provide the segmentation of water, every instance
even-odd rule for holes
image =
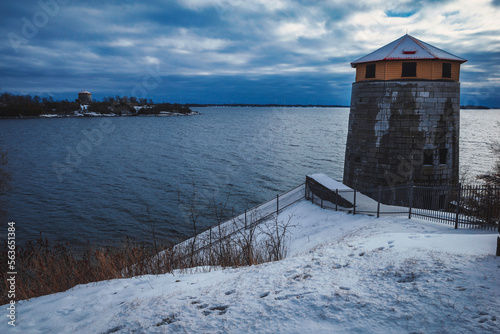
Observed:
[[[187,206],[180,203],[193,203],[193,184],[196,195],[194,202],[201,215],[197,228],[205,228],[214,222],[205,206],[210,202],[225,203],[237,213],[269,199],[303,182],[306,174],[321,172],[341,181],[342,175],[349,109],[345,108],[199,108],[202,115],[189,117],[60,118],[52,119],[17,119],[0,121],[0,148],[8,148],[9,168],[12,175],[12,188],[4,198],[8,220],[16,222],[18,242],[34,239],[42,232],[44,236],[80,245],[86,241],[107,244],[123,240],[125,236],[148,241],[151,237],[143,230],[155,225],[160,239],[175,241],[189,236],[192,232]],[[489,171],[495,160],[488,148],[488,143],[499,138],[500,111],[491,110],[479,111],[463,110],[461,125],[461,168],[477,174]]]

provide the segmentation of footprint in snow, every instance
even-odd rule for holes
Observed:
[[[268,296],[270,294],[269,290],[268,292],[265,292],[260,295],[260,298],[264,298]]]
[[[352,289],[350,287],[340,286],[339,285],[339,289],[348,291]]]
[[[176,321],[177,321],[177,317],[176,314],[171,314],[169,315],[161,320],[161,321],[156,324],[156,327],[159,327],[165,325],[171,324]]]
[[[125,328],[126,327],[122,325],[120,326],[116,326],[112,328],[105,332],[102,333],[104,334],[109,334],[117,332]]]
[[[296,294],[292,294],[281,296],[279,296],[274,299],[278,300],[286,300],[291,298],[302,299],[305,295],[313,293],[311,292],[305,292],[303,293]]]
[[[218,305],[220,306],[216,306],[209,308],[209,310],[214,311],[219,311],[219,315],[222,315],[226,313],[228,308],[229,308],[229,305]]]
[[[226,291],[225,294],[226,295],[230,295],[236,292],[237,291],[233,289],[233,290]]]
[[[387,241],[388,244],[390,245],[394,243],[394,242],[392,239],[391,241]]]
[[[207,316],[214,313],[214,311],[219,311],[218,314],[218,315],[222,315],[226,313],[229,306],[230,305],[220,305],[212,307],[206,309],[201,313],[206,316]]]
[[[202,304],[196,307],[199,309],[204,309],[208,307],[210,305],[206,304]]]
[[[460,286],[457,287],[453,290],[458,291],[464,291],[468,290],[464,287]]]
[[[298,281],[300,280],[304,280],[313,276],[309,274],[298,274],[293,277],[293,279]]]

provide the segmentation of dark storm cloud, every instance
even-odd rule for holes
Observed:
[[[50,94],[57,98],[74,98],[75,92],[86,89],[98,97],[117,94],[130,95],[153,71],[158,84],[148,86],[147,96],[156,100],[215,103],[228,101],[255,103],[274,103],[285,100],[295,103],[348,104],[354,70],[350,68],[349,62],[403,35],[407,29],[416,37],[469,59],[462,76],[464,91],[468,92],[481,79],[497,89],[500,84],[493,74],[485,81],[481,67],[488,66],[497,70],[495,63],[500,63],[495,16],[498,10],[487,2],[479,6],[465,2],[441,1],[424,2],[398,1],[387,4],[383,1],[345,1],[191,0],[138,2],[130,1],[89,1],[83,2],[62,0],[18,1],[6,0],[0,6],[0,91]]]

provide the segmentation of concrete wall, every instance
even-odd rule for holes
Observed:
[[[447,184],[458,182],[459,154],[459,106],[460,84],[456,82],[414,81],[383,81],[379,82],[361,82],[353,84],[344,170],[344,183],[353,188],[359,190],[381,187],[392,187],[413,181],[417,183]]]

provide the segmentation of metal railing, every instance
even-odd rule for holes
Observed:
[[[215,244],[232,237],[234,235],[268,220],[288,207],[304,198],[305,184],[302,184],[282,194],[278,194],[276,197],[245,211],[239,215],[225,221],[209,228],[193,237],[186,240],[174,246],[179,249],[185,248],[189,248],[191,253],[195,253],[210,248]]]
[[[410,184],[398,187],[386,188],[379,188],[365,191],[328,189],[318,184],[304,183],[283,194],[247,210],[243,213],[209,228],[193,237],[174,246],[180,250],[187,250],[184,254],[193,254],[208,249],[212,249],[216,243],[219,243],[271,219],[288,207],[304,198],[326,209],[348,212],[353,214],[382,215],[394,215],[405,216],[409,218],[415,217],[453,225],[457,228],[474,228],[490,230],[495,230],[499,228],[500,214],[500,187],[476,186],[465,185],[441,186],[426,186]]]
[[[500,187],[494,187],[483,185],[469,185],[429,186],[411,184],[398,187],[370,189],[361,192],[353,190],[333,190],[314,184],[306,184],[306,199],[324,208],[356,214],[357,213],[380,216],[381,215],[397,215],[406,216],[410,219],[414,216],[425,219],[453,225],[457,228],[462,227],[495,230],[499,228],[500,214]]]

